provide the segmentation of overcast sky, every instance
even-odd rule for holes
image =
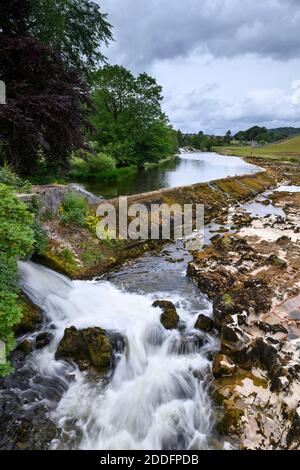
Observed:
[[[209,133],[223,133],[230,129],[234,132],[256,124],[274,127],[290,125],[300,127],[300,0],[98,0],[103,11],[108,13],[108,18],[112,25],[115,40],[105,52],[111,63],[123,64],[135,73],[146,72],[154,76],[163,87],[164,108],[174,126],[186,132],[202,131]]]

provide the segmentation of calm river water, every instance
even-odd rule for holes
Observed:
[[[152,191],[164,188],[182,186],[219,179],[229,176],[236,176],[259,171],[258,167],[250,164],[237,157],[233,157],[223,156],[212,152],[182,153],[178,158],[164,163],[157,167],[139,170],[134,174],[129,177],[113,183],[93,182],[89,181],[84,184],[85,189],[97,195],[106,197],[106,198]]]

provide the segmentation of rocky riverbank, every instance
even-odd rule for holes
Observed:
[[[220,333],[220,352],[216,355],[213,366],[214,380],[214,398],[221,408],[217,430],[222,434],[235,438],[236,446],[242,449],[300,449],[300,443],[300,284],[300,193],[273,192],[251,205],[232,207],[223,223],[230,226],[234,233],[219,234],[214,237],[211,244],[201,252],[194,254],[194,260],[188,265],[188,274],[213,302],[214,322]]]

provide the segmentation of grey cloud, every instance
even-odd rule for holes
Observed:
[[[157,61],[170,60],[195,54],[210,54],[214,57],[223,58],[231,58],[244,54],[255,54],[262,57],[269,57],[285,61],[300,56],[300,2],[295,0],[159,0],[101,0],[102,9],[108,12],[110,20],[115,27],[116,42],[110,47],[109,54],[112,60],[123,64],[137,70],[147,68]]]
[[[172,122],[176,128],[180,128],[186,132],[196,132],[200,130],[210,133],[225,133],[229,128],[235,132],[241,129],[245,129],[256,124],[272,127],[291,125],[300,126],[299,87],[291,90],[290,94],[285,94],[278,89],[270,90],[263,90],[247,95],[239,101],[234,102],[220,96],[216,93],[218,88],[214,85],[209,93],[203,93],[203,89],[181,94],[176,94],[165,101],[165,108]]]

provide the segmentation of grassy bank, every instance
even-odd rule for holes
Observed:
[[[230,155],[243,157],[262,158],[273,160],[292,162],[300,162],[300,135],[292,138],[282,141],[276,144],[270,144],[259,147],[243,146],[239,146],[233,145],[215,148],[214,150],[221,154],[226,155]]]

